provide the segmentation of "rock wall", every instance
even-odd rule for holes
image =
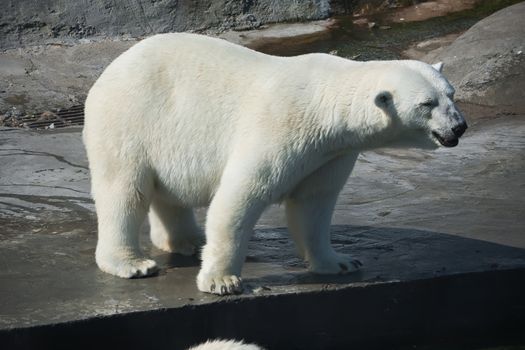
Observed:
[[[457,90],[456,99],[466,102],[489,106],[496,106],[501,109],[519,113],[525,113],[524,93],[525,89],[525,27],[522,22],[525,17],[525,1],[501,10],[475,24],[466,32],[457,38],[453,43],[436,54],[430,54],[422,60],[430,62],[444,61],[445,65],[444,70],[445,74]]]
[[[330,13],[329,0],[201,0],[197,1],[183,0],[12,0],[0,0],[0,48],[4,49],[56,41],[72,40],[95,36],[110,37],[125,35],[137,37],[150,35],[154,33],[184,31],[204,31],[209,30],[220,31],[230,29],[242,30],[257,27],[265,23],[288,21],[300,21],[327,18]]]

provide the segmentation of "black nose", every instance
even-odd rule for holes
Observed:
[[[459,138],[460,137],[463,135],[467,128],[467,124],[464,122],[460,124],[459,124],[453,128],[452,129],[453,133],[454,131],[455,136]]]

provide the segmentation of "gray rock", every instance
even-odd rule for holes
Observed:
[[[136,40],[121,41],[109,40],[81,42],[74,45],[46,45],[7,50],[0,54],[0,85],[7,91],[0,95],[0,112],[10,117],[14,108],[21,111],[37,113],[57,107],[69,108],[84,100],[88,90],[102,71],[110,62],[124,51],[137,42]],[[4,63],[10,67],[27,67],[27,69],[20,69],[16,70],[2,69]]]
[[[4,113],[14,107],[29,113],[39,114],[47,110],[55,108],[70,108],[83,102],[89,89],[107,65],[119,55],[140,40],[140,38],[120,38],[106,39],[81,39],[72,44],[65,43],[41,45],[5,50],[0,53],[0,114]],[[307,35],[324,31],[334,22],[328,20],[300,23],[273,24],[256,30],[249,30],[240,32],[232,30],[222,33],[220,37],[238,44],[251,46],[257,41],[270,40],[277,38]],[[244,17],[246,26],[258,26],[257,18],[250,16]],[[239,28],[239,22],[235,28]]]
[[[3,1],[0,13],[0,48],[11,48],[27,45],[74,40],[96,36],[109,37],[128,35],[135,37],[145,36],[163,32],[239,29],[253,29],[265,23],[288,21],[300,21],[327,18],[330,12],[329,0],[304,0],[290,1],[270,0],[248,1],[216,0],[195,1],[151,0],[123,1],[99,0],[90,1],[72,0],[19,0],[17,1]]]
[[[18,119],[19,119],[24,116],[24,112],[14,107],[13,106],[11,113],[12,116]]]
[[[456,98],[461,101],[491,106],[498,106],[505,110],[516,112],[525,112],[525,103],[522,95],[525,90],[525,27],[522,22],[525,17],[525,1],[499,11],[477,23],[457,39],[449,46],[437,54],[429,54],[423,60],[429,62],[441,61],[445,63],[444,73],[456,88],[457,92]]]

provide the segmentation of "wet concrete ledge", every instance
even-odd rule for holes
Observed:
[[[271,349],[382,349],[412,348],[416,345],[437,344],[453,350],[524,342],[525,316],[525,269],[508,270],[454,275],[414,281],[360,285],[329,291],[238,299],[230,299],[215,303],[131,313],[35,327],[5,330],[0,331],[0,340],[3,349],[104,349],[108,348],[145,349],[161,348],[182,349],[209,338],[240,338],[262,344]]]
[[[525,250],[456,236],[411,229],[333,226],[333,238],[340,251],[354,254],[365,262],[364,270],[354,275],[321,277],[308,274],[295,256],[285,229],[257,230],[252,241],[244,275],[247,287],[243,295],[220,298],[197,292],[194,281],[198,266],[198,259],[162,253],[152,248],[150,252],[161,264],[163,271],[158,277],[134,280],[122,280],[100,272],[85,253],[94,242],[93,235],[76,233],[68,235],[34,236],[27,246],[13,244],[9,250],[4,244],[0,252],[4,262],[10,259],[17,264],[4,270],[0,290],[1,303],[0,342],[2,349],[84,349],[103,348],[152,349],[168,346],[172,349],[182,349],[210,338],[235,338],[258,343],[270,349],[406,349],[414,345],[439,344],[448,349],[466,349],[478,346],[525,343]],[[55,259],[44,253],[46,260],[37,260],[36,255],[61,247]]]

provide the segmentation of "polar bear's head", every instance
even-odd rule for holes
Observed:
[[[375,104],[382,112],[385,117],[389,118],[396,132],[395,140],[393,145],[427,148],[436,148],[440,146],[453,147],[457,145],[460,138],[467,128],[466,120],[453,102],[454,89],[441,72],[443,67],[442,63],[430,65],[417,61],[400,61],[396,69],[385,70],[381,76],[379,88],[374,100]]]

